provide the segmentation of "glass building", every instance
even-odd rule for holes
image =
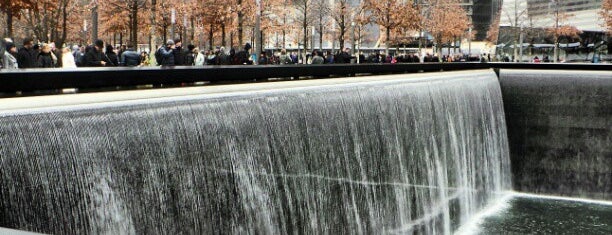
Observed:
[[[602,3],[601,0],[576,0],[572,1],[548,0],[528,0],[528,12],[530,16],[535,17],[540,17],[545,16],[559,9],[560,11],[569,13],[573,12],[591,10],[595,10],[600,8]]]
[[[461,0],[461,5],[465,9],[468,16],[472,22],[472,29],[476,31],[475,41],[482,41],[485,39],[490,26],[494,20],[498,15],[502,6],[502,0]]]
[[[520,26],[536,28],[545,28],[552,27],[555,23],[553,15],[556,11],[567,13],[569,17],[560,23],[574,26],[583,31],[602,32],[603,29],[600,23],[602,22],[598,14],[599,9],[601,8],[602,0],[504,0],[502,11],[501,24],[507,26]]]
[[[499,13],[502,6],[502,0],[468,0],[472,2],[471,11],[471,15],[473,27],[476,32],[475,41],[483,41],[486,37],[490,26]]]

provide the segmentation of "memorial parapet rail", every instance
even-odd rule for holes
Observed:
[[[350,64],[310,65],[228,66],[186,67],[124,67],[102,68],[82,68],[70,70],[52,69],[34,69],[7,71],[0,71],[0,93],[7,93],[41,91],[55,91],[68,88],[90,91],[121,88],[125,89],[139,85],[168,86],[174,86],[199,82],[222,83],[237,83],[242,82],[265,81],[272,78],[321,78],[363,75],[373,75],[407,73],[450,71],[480,69],[527,69],[580,70],[612,71],[612,64],[561,64],[543,63],[539,64],[527,63],[413,63],[409,64]]]

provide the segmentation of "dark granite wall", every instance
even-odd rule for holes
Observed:
[[[608,200],[612,199],[612,72],[572,71],[503,70],[501,70],[500,77],[508,128],[512,165],[514,189],[523,192],[583,197]]]
[[[232,92],[231,88],[210,87],[210,91],[226,92],[124,102],[54,107],[0,113],[0,227],[55,234],[449,234],[502,192],[510,189],[510,165],[501,93],[497,78],[491,70],[432,74],[425,76],[403,75],[385,78],[371,78],[366,82],[337,81],[335,85],[316,85],[279,89],[273,82],[263,89],[246,92]]]

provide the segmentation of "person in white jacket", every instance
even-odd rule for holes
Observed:
[[[195,66],[203,66],[205,62],[205,57],[201,52],[200,54],[199,48],[195,48],[194,50],[194,54],[196,54],[195,62]]]
[[[70,68],[72,69],[77,68],[74,56],[70,49],[71,48],[65,47],[62,50],[62,54],[61,58],[62,64],[62,68]]]
[[[16,57],[14,56],[17,52],[15,45],[11,43],[6,44],[6,50],[2,58],[4,69],[11,70],[19,69],[18,68],[18,63]]]

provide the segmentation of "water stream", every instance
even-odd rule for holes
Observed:
[[[494,73],[478,71],[428,79],[409,79],[404,75],[388,80],[286,89],[207,95],[113,105],[87,105],[75,107],[0,113],[0,227],[59,234],[220,234],[235,233],[266,234],[450,234],[491,201],[510,188],[510,166],[502,100],[498,81]]]

